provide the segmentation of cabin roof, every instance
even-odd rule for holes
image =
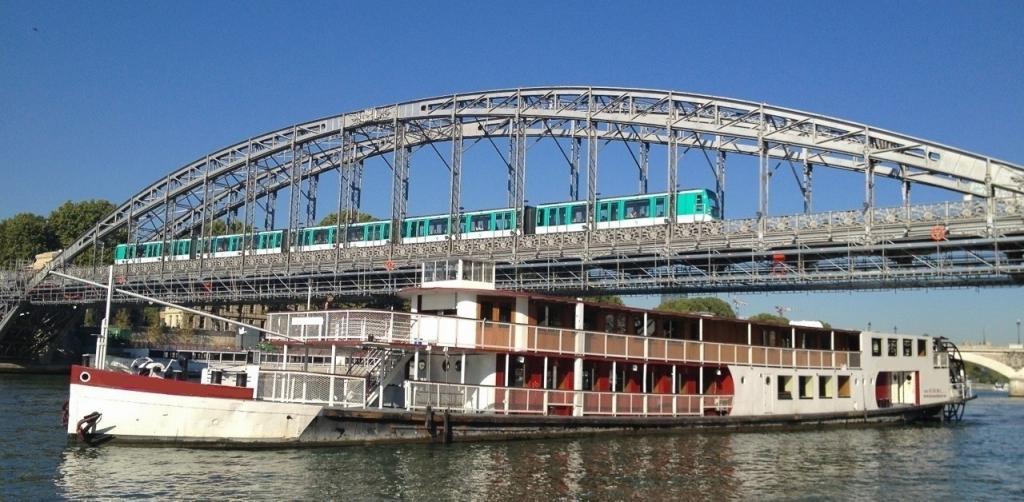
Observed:
[[[532,292],[474,288],[432,287],[412,287],[400,290],[398,295],[404,298],[410,298],[415,295],[469,292],[492,297],[521,298],[526,298],[532,301],[541,301],[553,303],[572,304],[577,304],[576,298],[541,294]],[[651,313],[663,318],[703,319],[744,324],[748,323],[760,327],[791,327],[785,325],[753,321],[737,318],[730,318],[692,313],[682,313],[632,307],[582,300],[586,306],[597,307],[607,311],[639,313]],[[820,328],[801,326],[791,326],[803,330],[810,330],[822,332],[834,331],[841,334],[859,334],[859,330],[852,330],[836,328]]]

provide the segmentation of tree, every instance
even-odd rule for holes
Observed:
[[[252,230],[236,219],[229,224],[222,220],[217,219],[212,222],[209,229],[209,235],[214,236],[229,235],[240,234]]]
[[[0,221],[0,264],[7,265],[12,262],[22,260],[32,260],[37,254],[56,249],[60,246],[45,218],[41,216],[29,213],[20,213],[10,218]]]
[[[719,317],[731,318],[735,318],[736,314],[730,305],[725,301],[715,297],[697,297],[693,298],[677,298],[664,301],[655,309],[659,311],[685,313],[707,312]]]
[[[583,300],[589,302],[623,306],[624,302],[620,297],[616,295],[599,295],[597,296],[584,297]]]
[[[115,207],[113,203],[105,200],[95,199],[78,202],[67,201],[51,212],[47,220],[60,247],[65,248],[73,244],[76,239],[84,234],[102,219],[113,211]]]
[[[122,330],[131,330],[133,326],[130,309],[122,308],[116,311],[113,321],[111,322],[112,326]]]
[[[380,219],[370,214],[359,211],[354,211],[353,218],[351,223],[361,223],[373,221],[379,221]],[[321,226],[338,225],[338,216],[336,212],[332,212],[321,219],[319,225]]]
[[[774,324],[789,325],[790,321],[789,319],[783,316],[778,315],[769,313],[759,313],[748,318],[748,320],[756,322],[769,323]]]
[[[830,329],[832,328],[830,323],[824,321],[820,321],[819,319],[819,321],[824,329]]]

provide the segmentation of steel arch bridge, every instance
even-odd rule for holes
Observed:
[[[339,195],[331,209],[345,215],[360,207],[364,161],[382,157],[391,173],[391,220],[394,229],[407,215],[410,163],[414,150],[434,151],[450,173],[449,213],[461,215],[463,149],[476,143],[492,144],[508,171],[507,207],[517,210],[521,227],[526,200],[527,152],[539,140],[553,141],[566,161],[571,198],[588,202],[588,231],[485,239],[461,239],[455,224],[446,241],[417,244],[392,243],[375,247],[339,246],[331,250],[117,266],[118,283],[183,302],[246,301],[325,295],[384,294],[411,283],[414,263],[451,256],[483,256],[498,262],[502,286],[566,292],[749,291],[1017,284],[1024,273],[1024,166],[855,122],[759,103],[672,91],[595,87],[536,87],[449,95],[376,107],[307,122],[253,137],[211,153],[165,175],[132,196],[35,275],[16,274],[4,282],[0,329],[15,315],[17,303],[64,304],[97,299],[98,293],[47,276],[53,268],[72,269],[75,256],[98,252],[105,240],[117,235],[128,242],[167,241],[177,238],[210,236],[216,220],[237,221],[249,233],[260,227],[297,229],[315,222],[320,175],[337,172]],[[725,202],[726,159],[737,154],[758,159],[757,210],[755,218],[616,229],[594,229],[601,148],[611,142],[624,142],[637,167],[641,191],[646,191],[651,147],[666,148],[667,190],[675,193],[681,154],[701,150],[713,171],[719,200]],[[811,213],[813,169],[830,168],[863,174],[864,207],[842,212]],[[768,215],[771,164],[788,163],[797,173],[805,214],[778,216]],[[919,206],[909,203],[913,185],[926,185],[975,197],[963,202]],[[903,205],[886,208],[875,207],[875,182],[882,177],[900,182]],[[287,194],[286,224],[277,226],[278,194]],[[77,269],[78,274],[99,278],[98,269]],[[350,223],[339,218],[339,231]]]

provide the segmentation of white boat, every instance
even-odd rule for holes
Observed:
[[[202,444],[306,444],[491,439],[709,427],[743,427],[884,421],[905,422],[941,417],[959,419],[970,392],[954,345],[933,337],[771,324],[701,315],[676,314],[495,289],[493,265],[461,260],[423,264],[421,286],[400,292],[410,305],[410,312],[359,309],[273,313],[268,315],[266,339],[276,350],[248,354],[246,361],[209,365],[198,383],[165,378],[169,371],[149,371],[149,376],[76,365],[72,370],[68,434],[91,444],[108,441]]]

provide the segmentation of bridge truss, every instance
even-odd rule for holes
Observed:
[[[474,144],[492,145],[508,169],[507,202],[523,221],[528,151],[540,140],[553,141],[566,161],[571,197],[588,202],[588,229],[582,232],[462,240],[456,224],[447,241],[419,244],[394,243],[375,247],[342,246],[331,250],[117,266],[120,284],[179,302],[262,301],[320,295],[353,296],[389,293],[412,282],[415,263],[452,256],[484,257],[498,261],[501,286],[557,292],[691,292],[1002,285],[1018,284],[1024,274],[1024,168],[1015,164],[858,123],[759,103],[669,91],[586,87],[553,87],[503,90],[438,97],[361,110],[296,125],[251,138],[202,157],[166,175],[133,196],[54,259],[47,269],[9,281],[0,313],[0,331],[20,302],[64,304],[94,300],[97,294],[46,275],[53,268],[72,270],[75,256],[100,253],[105,239],[138,242],[210,237],[217,221],[240,224],[247,234],[270,228],[297,228],[315,224],[318,206],[349,215],[360,206],[365,160],[382,157],[391,171],[391,228],[406,217],[411,157],[416,150],[434,151],[450,172],[449,213],[461,214],[462,152]],[[687,150],[702,150],[714,173],[719,201],[726,202],[727,159],[738,154],[758,159],[758,208],[755,218],[603,230],[594,228],[601,147],[611,142],[624,142],[636,164],[641,192],[646,192],[651,146],[666,148],[667,191],[676,192],[680,158]],[[861,173],[864,206],[850,211],[813,213],[813,170],[823,167]],[[789,164],[798,175],[805,213],[777,217],[768,213],[772,165]],[[910,195],[913,185],[927,185],[974,197],[969,200],[935,205],[912,205]],[[875,181],[890,178],[901,184],[902,206],[890,208],[875,207]],[[321,175],[338,173],[338,199],[325,204],[317,198]],[[278,218],[278,195],[287,196],[287,213]],[[352,218],[338,218],[339,235],[345,235]],[[99,271],[73,270],[73,274],[101,278]],[[587,179],[581,194],[580,173]]]

